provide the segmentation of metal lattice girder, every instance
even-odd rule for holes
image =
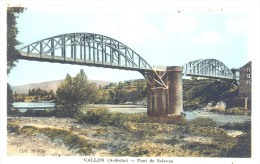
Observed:
[[[18,58],[22,59],[53,62],[60,63],[64,63],[93,66],[109,68],[114,68],[128,70],[151,70],[152,68],[143,58],[134,51],[122,43],[112,38],[102,35],[91,33],[69,33],[55,36],[38,41],[24,47],[20,50],[21,54]]]
[[[186,63],[188,64],[183,65],[183,74],[189,76],[207,77],[211,78],[230,79],[235,79],[235,77],[231,70],[224,64],[220,61],[215,59],[200,59],[202,60],[197,60]]]
[[[165,76],[167,72],[166,73],[166,69],[165,71],[158,70],[152,69],[154,70],[139,71],[145,78],[149,84],[151,88],[149,89],[154,90],[160,88],[168,90],[166,89],[168,89],[167,80],[167,76]]]

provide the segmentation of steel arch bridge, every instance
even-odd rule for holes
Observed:
[[[168,89],[166,73],[167,71],[167,67],[158,68],[152,67],[138,54],[133,50],[124,44],[112,38],[103,35],[92,33],[68,33],[47,38],[28,45],[20,49],[20,55],[17,56],[18,59],[23,59],[37,61],[43,61],[55,63],[60,63],[82,65],[127,70],[138,71],[146,78],[148,83],[154,88],[161,88]],[[234,79],[233,73],[221,62],[215,59],[203,59],[189,62],[183,66],[183,75],[213,78],[230,79]]]
[[[35,42],[24,47],[20,49],[20,55],[16,56],[19,59],[57,63],[71,64],[91,66],[127,70],[137,71],[141,73],[154,88],[157,87],[168,88],[165,82],[163,79],[165,74],[155,68],[153,68],[138,54],[133,50],[124,44],[112,38],[103,35],[92,33],[69,33],[51,37],[41,40]]]
[[[20,51],[21,55],[17,58],[38,61],[44,61],[58,63],[65,63],[72,64],[93,66],[100,67],[121,69],[128,70],[151,70],[152,68],[143,58],[130,48],[124,44],[112,38],[103,35],[91,33],[69,33],[51,37],[35,42],[24,47]]]
[[[235,75],[232,72],[225,64],[218,60],[214,59],[199,59],[201,60],[197,60],[191,61],[183,65],[183,75],[191,76],[204,77],[209,78],[228,79],[236,79]]]
[[[183,67],[175,66],[170,67],[158,66],[151,67],[143,58],[130,48],[124,44],[112,38],[103,35],[91,33],[68,33],[47,38],[33,43],[23,47],[17,57],[19,59],[38,61],[43,61],[55,63],[60,63],[82,65],[127,70],[138,71],[147,79],[147,111],[148,115],[166,115],[179,114],[183,111],[182,88],[182,74],[192,76],[196,76],[212,78],[231,79],[235,79],[233,73],[221,62],[215,59],[205,59],[192,61],[184,65]]]

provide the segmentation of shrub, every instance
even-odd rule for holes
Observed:
[[[101,125],[108,125],[118,127],[122,127],[123,123],[129,119],[128,117],[127,119],[127,115],[122,113],[109,113],[111,114],[107,117],[103,117],[102,122],[101,120]]]
[[[20,129],[19,125],[13,124],[8,124],[7,126],[7,130],[12,133],[19,133],[19,129]]]
[[[78,116],[77,120],[82,123],[99,124],[105,126],[109,126],[107,125],[118,127],[122,127],[123,123],[128,121],[135,122],[144,122],[148,121],[147,116],[139,114],[133,114],[115,113],[109,112],[108,109],[104,108],[96,108],[94,109],[85,109],[86,113],[82,113]]]
[[[176,145],[176,144],[180,143],[181,139],[185,136],[177,135],[175,136],[174,136],[170,139],[166,140],[166,144],[172,145]]]
[[[187,125],[187,119],[186,121],[185,117],[181,116],[162,116],[158,117],[150,116],[148,117],[147,118],[147,122],[154,123],[161,123],[170,124],[183,125],[183,126]]]
[[[190,142],[192,143],[188,143],[181,146],[181,148],[187,150],[187,149],[192,151],[196,151],[203,155],[208,156],[214,157],[219,156],[220,152],[221,151],[217,149],[217,145],[213,144],[205,144],[197,142]]]
[[[50,117],[55,116],[57,115],[57,111],[55,110],[37,110],[29,109],[24,112],[21,112],[17,109],[13,110],[12,109],[11,113],[7,114],[11,116],[24,117]]]
[[[187,123],[191,126],[195,126],[206,127],[216,127],[217,125],[215,121],[212,120],[214,119],[208,118],[207,118],[200,117],[196,118],[192,120],[191,120]]]
[[[39,129],[33,126],[25,126],[20,129],[20,133],[30,135],[32,135],[36,133],[39,133]]]
[[[252,157],[251,156],[251,133],[247,133],[237,137],[237,141],[235,145],[231,148],[229,149],[225,152],[224,152],[223,156],[230,157],[248,158]]]
[[[102,122],[105,122],[107,119],[111,118],[111,114],[109,112],[106,108],[97,108],[95,109],[87,109],[85,113],[80,115],[79,115],[77,119],[82,123],[99,124]]]
[[[246,113],[244,112],[246,112],[244,108],[238,107],[233,107],[235,108],[230,108],[226,109],[225,113],[228,114],[237,114],[242,115]]]
[[[226,125],[223,125],[220,127],[228,130],[239,130],[247,132],[250,132],[251,130],[251,120],[247,120],[249,121],[246,121],[242,123],[229,123],[231,122],[224,124]]]
[[[8,109],[7,114],[9,116],[21,116],[22,113],[17,109]]]
[[[51,111],[45,110],[34,110],[30,109],[25,112],[26,113],[21,114],[22,116],[29,117],[49,117],[53,116],[54,111],[49,110]]]

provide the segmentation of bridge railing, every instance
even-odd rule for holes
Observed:
[[[232,72],[225,64],[218,60],[214,59],[200,59],[202,60],[197,60],[189,62],[184,65],[183,66],[183,75],[191,76],[204,77],[212,78],[229,79],[236,79],[235,75]]]
[[[33,43],[24,47],[20,50],[21,54],[20,58],[23,58],[35,60],[41,60],[53,62],[75,63],[79,64],[101,66],[113,68],[136,70],[140,69],[143,70],[149,70],[153,68],[139,55],[134,51],[127,46],[120,42],[112,38],[102,35],[90,33],[70,33],[56,36],[44,39]]]

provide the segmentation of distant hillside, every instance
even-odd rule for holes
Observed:
[[[228,101],[232,99],[236,96],[238,95],[238,88],[233,82],[233,81],[222,80],[210,79],[202,79],[198,80],[184,80],[183,83],[183,90],[184,90],[183,94],[183,98],[189,105],[200,104],[205,104],[212,101],[216,102],[223,101]]]
[[[27,94],[30,88],[31,89],[36,88],[34,89],[40,88],[47,91],[53,90],[55,93],[56,91],[57,90],[59,86],[62,81],[63,80],[53,80],[55,81],[50,81],[39,83],[32,83],[24,85],[18,86],[11,86],[11,88],[13,91],[14,93],[15,91],[19,94]],[[97,86],[101,85],[102,86],[109,85],[107,84],[113,83],[108,81],[94,80],[89,80],[92,82],[97,84]]]

